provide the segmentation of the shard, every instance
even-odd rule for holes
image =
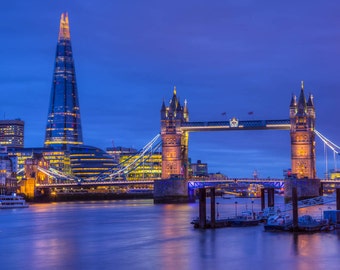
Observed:
[[[45,140],[45,147],[59,149],[67,149],[69,146],[82,145],[83,143],[80,112],[76,79],[74,62],[73,58],[68,15],[67,13],[62,13],[60,21],[60,26],[57,45],[53,78],[47,122]]]

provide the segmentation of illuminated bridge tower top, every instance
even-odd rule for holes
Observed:
[[[182,123],[189,121],[189,115],[186,100],[182,107],[177,96],[176,87],[174,87],[172,99],[171,98],[169,106],[165,105],[164,100],[161,109],[161,126],[162,148],[162,178],[165,179],[169,178],[173,175],[180,175],[183,177],[187,178],[188,170],[188,132],[181,129]]]
[[[290,133],[291,139],[291,151],[292,173],[296,175],[296,177],[300,179],[302,178],[315,179],[316,175],[315,162],[315,136],[314,132],[315,126],[315,109],[312,95],[309,95],[308,101],[306,101],[303,82],[302,81],[300,95],[298,101],[293,95],[290,106],[290,113],[291,129]]]
[[[55,62],[49,108],[46,128],[45,143],[45,147],[64,149],[69,145],[79,145],[83,144],[78,94],[73,56],[71,42],[69,23],[68,14],[64,12],[61,16],[57,47],[56,52]]]

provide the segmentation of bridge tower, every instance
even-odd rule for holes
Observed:
[[[164,100],[161,109],[161,128],[162,150],[162,179],[154,181],[154,203],[171,203],[188,202],[192,199],[188,197],[188,184],[186,180],[188,179],[188,131],[183,131],[181,127],[183,123],[189,121],[189,115],[186,101],[184,102],[184,106],[181,106],[176,91],[176,87],[174,87],[172,99],[171,98],[169,106],[165,106]]]
[[[285,179],[285,200],[290,201],[292,197],[292,189],[293,187],[297,188],[298,197],[301,199],[309,198],[319,196],[320,190],[320,180],[316,178],[315,144],[315,135],[314,131],[315,127],[315,110],[313,101],[313,97],[311,94],[306,102],[303,82],[301,82],[301,89],[298,101],[293,95],[290,106],[290,119],[291,127],[290,131],[291,143],[291,155],[292,177]]]
[[[315,110],[313,100],[313,96],[309,95],[307,103],[304,92],[304,86],[302,80],[300,95],[298,101],[296,100],[296,96],[293,95],[290,106],[290,114],[291,128],[290,132],[291,140],[291,156],[292,174],[296,176],[299,179],[304,178],[315,179],[316,175],[315,148],[315,135],[314,131],[315,127]]]
[[[174,87],[172,98],[168,107],[165,105],[164,100],[161,109],[161,127],[162,149],[162,179],[167,179],[174,175],[180,176],[186,179],[188,178],[188,131],[181,131],[181,123],[189,121],[189,115],[186,100],[182,107],[177,96],[176,87]]]

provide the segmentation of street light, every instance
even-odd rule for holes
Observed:
[[[253,208],[254,200],[253,198],[251,202],[252,204],[252,214],[253,212]]]

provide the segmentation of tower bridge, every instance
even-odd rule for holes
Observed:
[[[289,110],[289,119],[267,120],[240,120],[234,117],[228,121],[192,122],[189,121],[189,113],[186,100],[183,107],[177,97],[177,91],[174,87],[172,98],[168,107],[165,105],[164,100],[161,109],[161,126],[162,148],[162,178],[166,179],[173,175],[181,175],[187,180],[189,176],[188,171],[189,166],[188,159],[188,145],[190,132],[210,131],[226,131],[249,130],[289,130],[291,139],[291,162],[292,174],[296,175],[298,179],[303,178],[316,179],[315,156],[315,109],[312,95],[311,94],[306,102],[304,91],[304,86],[302,81],[300,94],[298,99],[294,95],[291,100]]]
[[[304,197],[313,197],[319,195],[320,185],[320,179],[316,178],[315,135],[315,119],[316,117],[313,96],[311,95],[306,99],[304,91],[304,85],[301,81],[301,90],[298,98],[293,94],[289,108],[289,119],[267,120],[240,120],[234,117],[228,121],[194,122],[189,122],[189,113],[187,102],[182,106],[177,96],[176,86],[173,91],[173,95],[168,106],[163,102],[161,108],[162,165],[162,175],[163,183],[155,185],[155,197],[159,197],[161,202],[163,197],[172,197],[172,194],[176,194],[178,190],[182,190],[183,197],[186,191],[178,181],[171,181],[172,176],[176,175],[189,180],[189,161],[188,156],[189,136],[189,132],[212,131],[262,130],[289,130],[291,140],[291,173],[294,177],[294,181],[286,181],[286,189],[285,196],[291,197],[291,189],[292,185],[299,185],[299,196]],[[168,191],[163,190],[165,185]],[[168,185],[172,185],[171,189]]]

